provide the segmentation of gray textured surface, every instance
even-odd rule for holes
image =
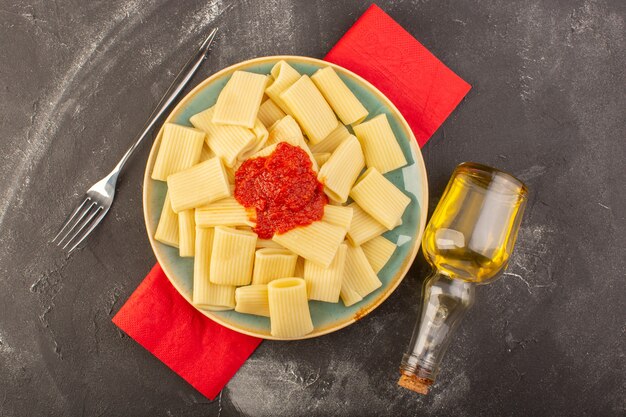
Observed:
[[[478,300],[453,342],[431,396],[423,398],[396,387],[397,368],[415,318],[419,284],[427,269],[420,258],[398,290],[376,312],[345,330],[318,339],[292,343],[264,342],[214,403],[208,401],[112,324],[111,319],[155,261],[144,232],[141,210],[141,179],[148,150],[145,146],[123,178],[114,208],[83,250],[67,258],[46,243],[83,190],[115,164],[194,45],[214,20],[221,28],[218,45],[196,81],[225,66],[251,57],[284,53],[322,57],[369,4],[344,1],[156,1],[0,0],[0,417],[58,415],[155,416],[258,415],[434,415],[439,416],[624,415],[626,393],[624,375],[626,268],[625,254],[626,60],[626,3],[622,0],[426,1],[379,1],[382,7],[473,86],[471,93],[425,148],[433,208],[455,164],[468,159],[508,169],[527,181],[533,193],[515,255],[506,277],[478,291]]]

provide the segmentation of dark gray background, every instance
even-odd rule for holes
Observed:
[[[490,164],[514,173],[527,182],[532,195],[516,250],[505,278],[478,290],[478,300],[450,347],[431,395],[424,398],[396,386],[398,366],[414,323],[421,280],[428,270],[421,256],[399,288],[377,311],[345,330],[317,339],[290,343],[264,342],[215,401],[210,402],[113,325],[110,320],[155,262],[146,236],[141,211],[141,181],[149,146],[142,148],[122,179],[113,209],[85,247],[68,258],[47,243],[84,190],[114,166],[177,71],[208,29],[218,23],[221,30],[215,49],[193,84],[217,70],[247,58],[281,53],[322,57],[370,4],[362,1],[164,1],[0,0],[0,416],[61,416],[354,415],[519,416],[542,415],[625,415],[624,361],[626,272],[625,249],[626,66],[626,3],[622,0],[427,1],[382,1],[378,4],[474,88],[423,151],[429,175],[432,211],[455,164],[468,160]]]

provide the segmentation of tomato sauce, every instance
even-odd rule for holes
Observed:
[[[235,174],[235,199],[246,208],[255,208],[256,218],[250,220],[257,222],[253,230],[263,239],[270,239],[275,233],[282,234],[296,227],[307,225],[322,218],[328,199],[323,190],[323,184],[317,180],[317,174],[313,171],[311,161],[305,151],[300,148],[281,141],[273,153],[267,157],[262,157],[250,159],[244,162]]]

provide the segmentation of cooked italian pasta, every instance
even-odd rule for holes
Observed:
[[[250,314],[269,317],[270,316],[267,285],[250,285],[248,286],[238,287],[235,292],[235,311],[241,313]]]
[[[306,145],[302,132],[298,124],[292,116],[288,115],[276,121],[270,128],[269,137],[267,143],[268,146],[282,142],[290,143],[291,145],[303,147]]]
[[[235,305],[235,298],[234,300],[235,291],[237,287],[231,286],[217,285],[209,282],[198,287],[198,301],[194,305],[203,310],[216,311],[232,310]]]
[[[394,228],[401,223],[402,216],[406,208],[410,203],[411,199],[401,191],[392,183],[388,180],[375,168],[370,167],[366,171],[358,180],[350,192],[350,197],[365,211],[389,230]]]
[[[194,255],[195,229],[194,212],[193,208],[179,212],[178,214],[179,230],[179,256],[184,257],[193,257]]]
[[[350,225],[352,221],[353,213],[354,211],[352,207],[348,206],[340,206],[326,205],[324,208],[324,215],[322,220],[334,225],[341,227],[346,230],[350,230]]]
[[[382,175],[407,163],[385,114],[379,114],[366,121],[368,111],[332,67],[322,68],[312,76],[302,75],[285,61],[279,61],[271,70],[271,76],[236,70],[218,96],[216,104],[190,117],[191,127],[168,123],[162,127],[160,144],[151,174],[152,178],[166,182],[168,188],[154,238],[160,242],[177,248],[181,257],[194,257],[192,305],[205,310],[234,310],[239,313],[269,317],[272,336],[278,338],[300,338],[311,332],[314,327],[309,308],[309,300],[353,306],[382,285],[377,275],[393,255],[396,245],[380,235],[399,224],[410,199]],[[276,150],[302,153],[288,146],[276,146],[282,142],[301,148],[310,158],[314,176],[300,158],[285,157],[249,162],[249,172],[237,171],[249,159],[271,156]],[[288,207],[290,211],[256,211],[257,203]],[[278,204],[267,197],[288,193],[291,188],[303,190],[303,194],[289,194]],[[246,186],[251,190],[267,190],[254,197],[254,204],[246,202]],[[315,195],[303,213],[294,213],[310,195]],[[273,183],[258,179],[265,176],[281,178]],[[291,225],[279,234],[280,226],[281,222]],[[280,172],[281,167],[288,167],[287,176]],[[356,135],[351,134],[346,125],[352,125]],[[236,184],[248,184],[235,192]],[[255,231],[264,236],[272,239],[259,239]],[[269,220],[273,234],[266,231]],[[263,170],[253,171],[254,166],[262,166]],[[291,177],[311,180],[292,181]]]
[[[214,228],[201,228],[197,227],[195,235],[194,256],[194,288],[193,303],[196,304],[197,297],[203,290],[197,290],[197,285],[207,285],[210,281],[210,263],[215,231]]]
[[[304,75],[279,95],[287,108],[286,112],[294,117],[298,122],[311,143],[315,144],[322,141],[325,138],[337,127],[338,123],[336,116],[322,95],[311,80],[307,75]]]
[[[332,67],[326,67],[318,71],[310,77],[319,90],[342,122],[347,125],[354,125],[363,121],[368,116],[368,111],[356,97],[354,94],[341,79]]]
[[[259,109],[258,115],[258,119],[267,127],[271,126],[277,121],[281,119],[286,115],[274,101],[270,99],[266,99],[261,105]]]
[[[373,218],[359,207],[355,202],[347,206],[353,208],[353,214],[350,226],[347,233],[348,240],[354,245],[359,246],[387,231],[387,228]]]
[[[339,246],[344,239],[347,230],[323,221],[316,221],[305,227],[297,227],[283,234],[274,234],[273,240],[289,250],[310,261],[325,267],[330,265],[337,251]]]
[[[361,247],[348,244],[342,286],[354,291],[361,297],[366,296],[381,286],[382,284],[370,264]]]
[[[163,127],[161,141],[152,172],[152,179],[166,181],[168,176],[172,174],[188,168],[199,162],[205,137],[205,133],[200,130],[171,123],[166,123]]]
[[[256,250],[252,280],[252,284],[266,284],[275,279],[293,276],[298,256],[295,254],[285,249],[264,248]]]
[[[295,277],[304,278],[304,265],[305,261],[303,257],[298,256],[293,276]]]
[[[215,228],[214,242],[211,255],[210,276],[211,282],[216,284],[238,286],[251,284],[252,274],[257,235],[255,233],[226,227],[219,226]]]
[[[386,114],[383,113],[373,118],[354,127],[355,134],[361,143],[367,166],[375,168],[383,174],[406,165],[407,161],[397,141],[387,118]]]
[[[275,151],[278,144],[274,142],[274,144],[267,146],[254,154],[250,157],[251,159],[256,158],[262,157],[266,157],[270,155]]]
[[[364,166],[364,160],[360,145],[358,141],[354,136],[350,136],[342,142],[332,154],[326,163],[320,169],[318,178],[324,185],[325,192],[332,200],[343,203],[347,201],[351,188]]]
[[[196,304],[199,308],[214,311],[232,310],[235,306],[235,291],[237,287],[233,286],[221,285],[214,284],[209,282],[199,291],[199,300]]]
[[[234,227],[239,226],[252,226],[255,224],[250,221],[248,211],[232,197],[227,197],[205,206],[195,209],[195,224],[199,227],[205,227],[228,226]]]
[[[227,310],[235,307],[235,291],[236,287],[217,285],[210,282],[210,262],[213,243],[214,229],[210,228],[197,228],[195,235],[195,248],[193,286],[192,303],[199,308],[210,310]]]
[[[315,153],[317,154],[313,154],[314,159],[316,162],[318,166],[318,167],[323,165],[326,161],[327,162],[331,155],[331,153]]]
[[[235,71],[219,95],[215,106],[215,110],[211,121],[216,124],[241,126],[253,129],[255,122],[261,102],[268,80],[267,75],[259,74],[243,71]]]
[[[362,297],[354,290],[346,285],[342,285],[340,293],[340,297],[345,306],[347,307],[362,301],[363,297]]]
[[[203,145],[199,162],[202,162],[210,159],[217,155],[209,148],[205,140],[204,145]]]
[[[299,79],[301,75],[292,67],[286,62],[281,60],[277,63],[274,66],[271,70],[272,79],[270,81],[268,86],[265,91],[267,95],[279,108],[288,113],[287,107],[280,96],[284,91]]]
[[[269,133],[267,129],[263,123],[258,119],[256,119],[254,126],[252,130],[255,135],[255,140],[254,144],[251,149],[241,153],[238,157],[238,160],[244,160],[264,147],[269,137]]]
[[[377,273],[382,269],[392,256],[396,248],[396,245],[382,236],[378,236],[362,244],[361,247],[374,271]]]
[[[314,171],[318,172],[318,164],[305,140],[301,130],[298,124],[292,117],[288,115],[277,121],[274,124],[270,129],[269,137],[266,143],[267,147],[254,155],[255,157],[262,156],[266,156],[272,153],[278,143],[285,142],[294,146],[298,146],[306,152],[311,160]]]
[[[226,174],[226,177],[231,189],[231,195],[233,194],[235,182],[235,170],[232,168],[226,166],[225,165],[224,170]]]
[[[343,124],[339,123],[335,129],[325,138],[320,142],[309,147],[313,153],[330,153],[334,152],[337,147],[346,139],[351,135],[347,128]]]
[[[304,260],[304,269],[303,273],[307,288],[308,298],[314,300],[335,303],[339,301],[340,292],[342,283],[347,252],[347,244],[341,244],[333,260],[327,269],[319,265],[309,261]]]
[[[171,201],[172,209],[177,213],[181,211],[202,206],[230,195],[231,191],[221,160],[216,157],[170,176],[167,179],[168,188]]]
[[[269,248],[280,249],[284,249],[284,247],[282,246],[270,239],[262,239],[258,238],[257,241],[256,247],[259,248]]]
[[[155,239],[167,245],[179,248],[179,232],[178,215],[172,210],[170,198],[168,192],[165,197],[160,217],[155,234]]]
[[[257,144],[257,137],[252,130],[241,126],[225,125],[219,125],[212,122],[214,111],[214,106],[204,111],[194,115],[190,118],[190,122],[197,128],[206,133],[206,142],[209,147],[216,155],[220,157],[227,166],[232,167],[237,161],[239,156],[253,149]]]
[[[267,284],[268,290],[268,300],[271,326],[271,335],[275,337],[286,338],[295,338],[303,336],[309,333],[313,330],[313,325],[310,314],[305,281],[300,278],[289,277],[275,280]]]

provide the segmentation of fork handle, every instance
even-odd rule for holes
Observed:
[[[138,147],[148,135],[158,120],[169,108],[197,71],[201,64],[208,54],[210,46],[218,29],[214,28],[209,35],[196,52],[187,62],[182,68],[148,119],[143,129],[136,138],[134,142],[108,176],[111,179],[115,178],[115,180],[127,162]]]

